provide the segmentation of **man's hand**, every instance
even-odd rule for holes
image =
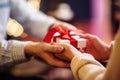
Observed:
[[[27,55],[33,55],[38,57],[42,59],[48,63],[49,64],[53,66],[64,67],[69,67],[69,63],[63,61],[55,57],[54,54],[60,54],[64,49],[62,46],[58,45],[54,45],[42,42],[39,42],[35,43],[31,43],[26,46],[25,47],[25,51]]]
[[[68,23],[60,21],[56,21],[51,27],[52,28],[59,26],[63,28],[64,29],[76,30],[78,29],[74,26]]]

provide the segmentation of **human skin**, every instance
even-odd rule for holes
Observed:
[[[101,61],[108,60],[112,49],[112,45],[111,44],[107,44],[102,40],[98,37],[98,36],[87,33],[88,34],[81,34],[80,37],[83,38],[87,39],[87,43],[86,47],[84,51],[87,53],[92,54],[97,60]]]
[[[54,54],[60,54],[64,49],[62,46],[56,45],[51,44],[43,42],[33,42],[29,43],[29,44],[25,46],[25,53],[28,55],[33,55],[38,57],[42,59],[49,64],[53,66],[68,67],[69,67],[69,63],[63,61],[55,57]]]

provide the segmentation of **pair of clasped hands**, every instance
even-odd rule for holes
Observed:
[[[88,34],[81,34],[80,37],[83,38],[87,39],[87,43],[86,47],[84,51],[78,50],[76,48],[69,44],[57,43],[53,43],[37,42],[31,42],[27,45],[25,47],[25,53],[29,55],[33,55],[38,57],[42,59],[49,64],[53,66],[60,67],[70,67],[70,62],[76,54],[77,55],[84,55],[84,53],[87,53],[92,55],[98,60],[104,60],[108,59],[110,51],[111,51],[110,47],[111,46],[107,44],[98,38],[97,36],[93,35],[86,33]],[[75,29],[77,29],[72,26],[73,25],[63,24],[69,26],[70,29],[70,25],[72,30]],[[63,26],[62,24],[61,26]]]

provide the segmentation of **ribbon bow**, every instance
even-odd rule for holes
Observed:
[[[56,42],[56,38],[67,39],[65,40],[70,40],[70,44],[71,44],[75,47],[77,48],[77,41],[71,36],[77,36],[75,35],[79,36],[80,34],[84,34],[85,32],[81,30],[75,30],[63,29],[59,26],[54,28],[53,28],[48,32],[43,41],[50,43],[52,40],[53,38],[53,42]],[[61,34],[56,36],[53,35],[57,32]],[[71,33],[72,32],[74,33]]]

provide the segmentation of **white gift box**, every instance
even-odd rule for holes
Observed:
[[[79,37],[81,36],[72,36],[71,34],[71,37],[77,41],[77,48],[85,48],[86,46],[86,39],[82,38]],[[70,44],[70,40],[68,39],[62,39],[59,37],[57,37],[55,41],[58,43],[65,43]],[[53,37],[53,38],[57,36],[60,36],[60,33],[58,32],[56,32]],[[72,34],[73,34],[73,33],[72,32]],[[53,42],[53,39],[52,40]]]

